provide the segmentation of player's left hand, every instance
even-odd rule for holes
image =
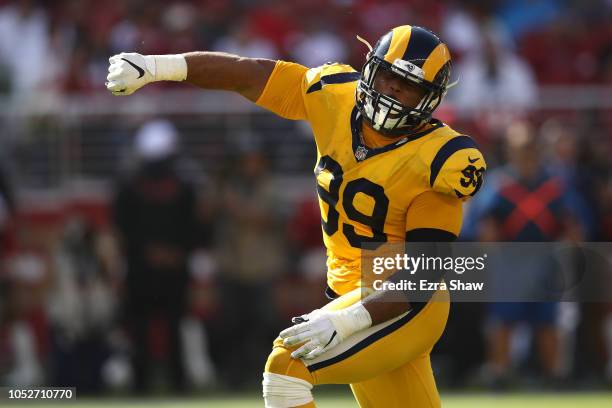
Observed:
[[[302,358],[308,360],[313,359],[339,344],[354,333],[371,326],[371,319],[369,314],[362,304],[359,302],[346,309],[328,311],[318,309],[308,314],[291,319],[295,325],[282,331],[280,335],[284,345],[288,347],[303,343],[301,347],[292,352],[291,356],[295,359]]]

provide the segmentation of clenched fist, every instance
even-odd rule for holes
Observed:
[[[186,79],[187,73],[187,64],[183,55],[143,55],[136,53],[122,53],[109,58],[109,66],[106,87],[110,91],[115,95],[129,95],[150,82],[167,80],[176,81],[182,81]]]
[[[107,89],[115,95],[129,95],[148,83],[155,81],[155,60],[153,56],[146,56],[136,53],[122,53],[109,58],[109,67],[106,85]]]

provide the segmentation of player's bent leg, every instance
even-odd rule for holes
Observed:
[[[351,385],[351,389],[361,408],[376,408],[380,407],[393,408],[413,407],[422,408],[441,408],[441,401],[436,386],[428,353],[394,370],[384,373],[373,379]]]
[[[303,360],[313,379],[313,384],[348,384],[359,383],[396,369],[407,363],[426,356],[442,334],[445,327],[449,311],[449,294],[445,291],[439,291],[434,296],[422,309],[413,310],[388,321],[377,325],[353,335],[337,346],[313,360]]]
[[[448,292],[440,292],[421,309],[408,312],[388,321],[355,334],[342,343],[315,359],[311,360],[298,360],[291,358],[291,349],[284,347],[280,338],[274,342],[274,347],[267,361],[263,382],[266,407],[285,408],[298,406],[315,407],[311,392],[313,384],[347,384],[362,383],[357,388],[362,396],[368,388],[368,380],[373,380],[372,386],[379,383],[374,379],[386,373],[395,372],[399,379],[393,381],[398,388],[393,392],[406,392],[401,390],[411,390],[411,399],[432,401],[432,405],[421,405],[425,407],[436,407],[437,392],[429,364],[428,354],[443,332],[449,312]],[[344,295],[324,307],[334,310],[347,307],[359,300],[360,296],[358,291]],[[413,363],[408,375],[399,368]],[[407,385],[401,381],[411,381]],[[422,358],[427,364],[421,363]]]
[[[274,342],[273,349],[267,360],[262,384],[266,407],[315,407],[311,391],[315,381],[311,373],[302,361],[291,358],[291,353],[295,348],[291,349],[284,346],[281,339],[277,338]],[[360,300],[361,294],[360,290],[355,290],[327,304],[324,308],[341,309],[349,306]]]
[[[291,349],[283,346],[281,338],[276,338],[273,349],[267,360],[262,384],[264,400],[266,408],[287,408],[292,407],[307,408],[311,408],[315,407],[311,391],[313,387],[314,380],[311,374],[302,361],[291,358]]]

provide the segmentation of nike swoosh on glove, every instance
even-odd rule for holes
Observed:
[[[109,57],[109,65],[106,86],[109,91],[115,95],[129,95],[149,83],[155,81],[155,59],[151,56],[146,56],[136,53],[123,53]]]
[[[291,356],[295,359],[301,358],[307,360],[314,359],[342,342],[356,332],[371,326],[371,317],[360,301],[345,309],[331,311],[318,309],[308,314],[292,319],[295,325],[282,331],[280,336],[285,346],[290,347],[303,343],[299,348],[292,352]]]

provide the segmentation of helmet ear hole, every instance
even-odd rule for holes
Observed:
[[[433,83],[439,86],[443,89],[447,88],[449,80],[450,80],[451,62],[449,61],[439,70],[435,77],[433,81]]]

